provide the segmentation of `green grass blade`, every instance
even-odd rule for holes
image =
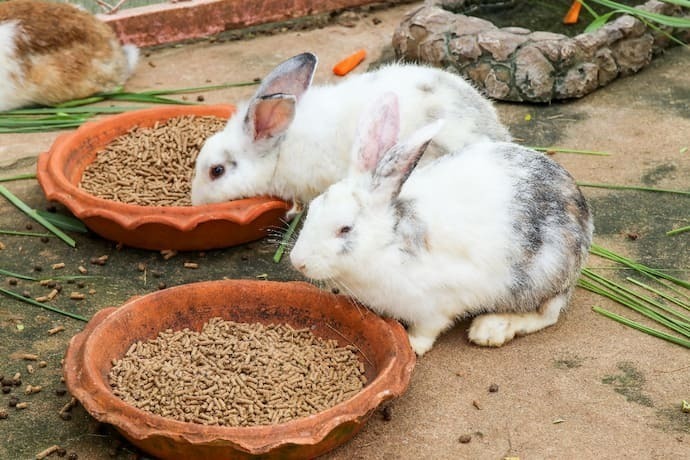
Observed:
[[[278,264],[281,260],[286,247],[292,236],[304,212],[303,210],[294,216],[283,237],[275,254],[274,253],[273,261]]]
[[[36,174],[34,173],[27,173],[23,174],[20,174],[13,176],[2,178],[0,178],[0,182],[7,182],[21,180],[32,179],[36,179]]]
[[[19,236],[40,237],[54,237],[54,235],[47,233],[28,232],[22,231],[4,230],[0,229],[0,234]]]
[[[13,272],[2,269],[0,269],[0,275],[3,275],[16,278],[19,279],[31,281],[39,281],[39,279],[34,277]]]
[[[123,101],[147,103],[162,104],[185,105],[195,105],[195,103],[183,101],[176,100],[168,98],[164,98],[159,96],[152,96],[143,94],[133,93],[119,93],[108,97],[108,99],[113,100],[119,100]]]
[[[142,109],[141,107],[133,106],[104,106],[100,107],[74,107],[70,108],[62,107],[58,108],[52,107],[47,107],[27,109],[20,109],[4,112],[0,112],[0,120],[6,116],[17,116],[22,117],[44,115],[54,115],[58,113],[71,114],[89,114],[112,113],[119,113],[127,111]]]
[[[98,96],[93,96],[81,99],[72,100],[61,104],[56,105],[55,108],[68,108],[77,107],[104,101],[107,98],[104,96],[100,96],[96,95]]]
[[[184,94],[198,92],[209,91],[237,87],[242,87],[258,85],[261,81],[253,81],[249,82],[231,83],[217,85],[194,87],[175,89],[171,89],[155,90],[139,92],[138,94],[155,96],[164,95]]]
[[[597,306],[595,306],[591,309],[596,312],[627,326],[656,337],[685,347],[690,349],[690,340],[686,340],[646,326],[614,313]]]
[[[13,194],[4,186],[0,185],[0,194],[4,196],[9,201],[28,216],[35,220],[62,240],[71,247],[76,247],[76,243],[73,239],[49,222],[36,213],[37,212],[31,208]]]
[[[69,312],[64,311],[53,307],[49,305],[38,302],[30,298],[26,298],[21,295],[6,289],[0,287],[0,292],[7,296],[23,302],[28,303],[35,306],[75,319],[86,322],[88,322],[88,319],[82,316]]]
[[[676,28],[690,28],[690,20],[685,18],[669,16],[651,12],[636,8],[613,1],[609,0],[589,0],[591,1],[613,9],[624,11],[626,13],[639,18],[644,18],[660,24]]]
[[[598,151],[584,150],[573,149],[557,147],[527,147],[534,150],[542,152],[550,152],[567,153],[587,155],[600,156],[610,156],[612,153]]]
[[[605,278],[597,276],[593,277],[594,274],[586,269],[584,269],[582,274],[601,284],[599,286],[593,285],[585,280],[582,283],[578,282],[579,286],[615,301],[663,325],[672,330],[690,338],[690,323],[686,323],[680,320],[670,317],[648,307],[639,301],[630,291],[614,282]]]
[[[614,14],[622,12],[621,10],[615,10],[602,15],[601,15],[593,20],[584,30],[583,33],[588,33],[593,32],[605,25]]]
[[[595,244],[591,244],[590,253],[625,265],[641,273],[647,274],[657,278],[664,279],[687,289],[690,289],[690,282],[677,278],[659,270],[645,266]]]
[[[685,309],[690,310],[690,304],[684,302],[680,300],[650,286],[635,279],[630,277],[626,277],[626,280],[663,298],[668,301],[673,303]]]
[[[610,184],[606,184],[583,182],[577,182],[577,185],[581,187],[586,187],[601,188],[619,190],[630,190],[643,191],[665,193],[686,195],[690,196],[690,191],[673,190],[669,189],[664,189],[649,187],[637,186],[633,186]]]
[[[62,230],[83,233],[88,233],[88,229],[82,221],[74,217],[58,213],[54,213],[40,210],[36,210],[36,213],[46,220]]]
[[[684,226],[686,227],[682,227],[666,232],[666,234],[667,236],[671,236],[690,231],[690,226]]]

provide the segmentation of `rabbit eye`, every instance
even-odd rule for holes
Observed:
[[[352,228],[351,226],[344,226],[340,228],[337,233],[338,237],[343,237],[347,234],[351,232]]]
[[[225,167],[222,165],[215,165],[210,168],[209,172],[210,176],[212,179],[216,179],[223,175],[225,171]]]

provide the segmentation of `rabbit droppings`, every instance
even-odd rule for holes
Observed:
[[[138,48],[132,45],[121,46],[113,31],[105,24],[89,13],[71,5],[34,0],[12,0],[0,3],[0,105],[0,111],[33,105],[56,105],[67,101],[86,97],[99,92],[111,91],[123,84],[130,75],[138,59]]]
[[[303,227],[290,255],[292,265],[310,279],[334,281],[341,289],[379,313],[407,322],[411,346],[419,356],[430,349],[438,335],[451,326],[456,319],[476,315],[469,330],[469,340],[480,345],[499,346],[517,336],[531,333],[554,324],[566,306],[590,247],[593,229],[592,219],[587,203],[568,171],[541,153],[507,142],[481,142],[459,149],[415,170],[415,166],[432,139],[443,129],[441,120],[419,129],[402,142],[398,142],[399,108],[395,94],[387,94],[362,116],[352,154],[355,166],[349,175],[312,201]]]
[[[386,91],[392,91],[399,97],[403,116],[399,126],[404,135],[436,119],[446,118],[445,128],[437,135],[424,157],[430,159],[448,152],[451,146],[458,147],[482,140],[510,140],[509,133],[499,120],[492,104],[461,77],[439,69],[409,64],[392,64],[370,73],[353,75],[334,85],[311,86],[318,59],[312,53],[304,53],[293,57],[277,66],[265,79],[251,99],[239,105],[237,114],[230,119],[225,129],[207,140],[197,159],[192,187],[192,203],[196,205],[230,200],[258,195],[269,195],[305,203],[345,176],[350,165],[349,151],[353,141],[358,118],[364,108]]]

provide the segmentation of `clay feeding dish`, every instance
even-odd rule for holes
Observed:
[[[259,197],[199,206],[144,206],[122,203],[97,197],[82,190],[79,186],[84,169],[95,159],[98,152],[114,139],[125,134],[134,127],[149,127],[160,121],[187,115],[229,117],[234,113],[234,107],[229,105],[207,106],[168,106],[134,111],[108,117],[101,120],[84,124],[74,132],[60,135],[48,151],[39,156],[37,168],[37,178],[48,200],[59,202],[64,205],[92,231],[107,239],[133,247],[156,250],[170,249],[179,250],[204,250],[233,246],[264,237],[269,228],[282,225],[281,220],[290,207],[289,203],[270,197]]]
[[[404,393],[408,386],[415,359],[405,331],[396,321],[379,317],[345,297],[325,292],[303,282],[277,282],[246,280],[221,280],[182,285],[132,299],[118,308],[107,308],[97,312],[82,332],[71,339],[65,358],[64,375],[68,389],[95,419],[112,425],[134,444],[157,458],[170,459],[205,460],[254,457],[292,459],[314,458],[347,441],[359,431],[379,405]],[[339,346],[354,345],[361,351],[368,384],[353,397],[321,412],[279,424],[247,427],[211,426],[177,421],[140,410],[118,398],[111,391],[107,378],[114,360],[120,359],[135,341],[153,339],[160,331],[188,329],[199,331],[204,323],[217,315],[229,321],[268,324],[288,324],[295,328],[309,328],[315,336],[339,341]]]

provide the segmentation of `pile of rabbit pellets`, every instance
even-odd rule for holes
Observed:
[[[152,340],[133,344],[122,359],[115,361],[108,377],[115,395],[133,406],[164,417],[186,422],[234,427],[278,424],[325,410],[353,396],[362,389],[366,381],[363,364],[356,355],[356,348],[351,346],[339,347],[336,341],[318,338],[307,329],[296,330],[286,324],[270,325],[239,323],[212,317],[198,333],[187,329],[179,331],[165,330]]]
[[[84,170],[80,185],[83,190],[91,194],[108,200],[145,206],[191,206],[190,198],[191,180],[196,158],[206,139],[213,134],[223,129],[226,121],[216,117],[183,116],[172,118],[164,122],[157,122],[153,127],[147,128],[135,127],[126,134],[113,139]]]

